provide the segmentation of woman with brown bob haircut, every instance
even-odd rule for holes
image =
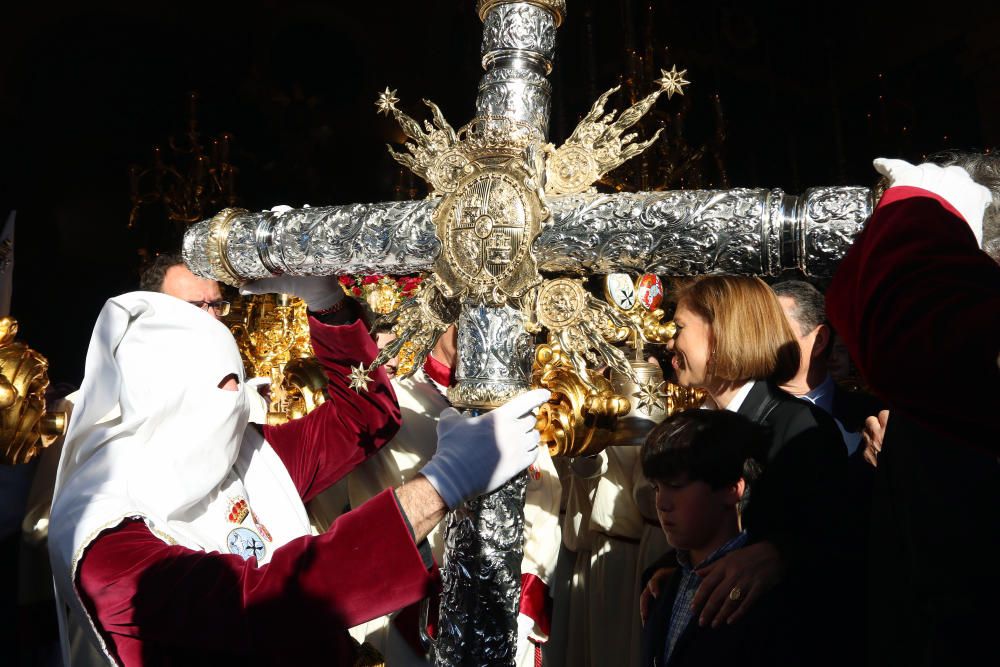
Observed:
[[[679,290],[674,320],[678,330],[668,347],[674,354],[672,362],[680,385],[703,388],[708,394],[706,407],[734,411],[767,428],[771,440],[766,462],[743,517],[743,526],[749,533],[749,543],[699,571],[703,579],[692,605],[701,609],[699,623],[715,625],[737,621],[760,595],[784,579],[792,590],[814,591],[810,584],[822,583],[828,591],[831,581],[829,554],[843,546],[836,524],[843,500],[847,461],[844,443],[835,422],[822,410],[777,388],[796,373],[800,350],[776,296],[762,279],[742,276],[705,276]],[[827,612],[832,607],[829,594],[824,602]]]
[[[799,363],[799,347],[778,300],[767,284],[755,277],[733,276],[706,276],[687,285],[679,293],[675,320],[678,330],[674,340],[668,346],[675,351],[674,364],[680,384],[706,389],[714,406],[724,408],[733,399],[732,388],[737,390],[751,380],[772,380],[779,385],[796,374]],[[699,348],[692,351],[687,348],[688,341]]]

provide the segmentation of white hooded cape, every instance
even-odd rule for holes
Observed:
[[[275,549],[293,539],[311,533],[302,502],[284,465],[256,428],[247,421],[260,398],[246,383],[240,355],[229,330],[211,315],[179,299],[159,293],[133,292],[108,300],[99,316],[89,347],[80,399],[73,413],[58,469],[49,532],[49,549],[58,597],[70,606],[95,645],[110,657],[81,601],[76,587],[77,567],[89,544],[102,532],[130,518],[139,518],[164,542],[206,552],[237,553],[232,544],[234,529],[241,527],[230,520],[234,500],[247,499],[251,512],[243,525],[263,537],[264,548],[257,552],[258,566],[267,562]],[[230,374],[239,379],[238,391],[222,390],[219,383]],[[104,418],[118,405],[120,416],[107,422]]]

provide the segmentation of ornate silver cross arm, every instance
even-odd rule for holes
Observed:
[[[795,268],[813,277],[829,277],[872,211],[872,194],[868,188],[843,186],[810,189],[802,196],[787,195],[780,190],[746,189],[703,191],[563,195],[548,199],[551,218],[531,246],[540,270],[553,273],[604,274],[625,271],[678,275],[721,273],[775,276]],[[196,275],[236,285],[274,275],[401,274],[432,271],[442,249],[432,220],[438,199],[346,205],[291,210],[283,214],[226,210],[211,220],[193,225],[184,238],[184,257]]]

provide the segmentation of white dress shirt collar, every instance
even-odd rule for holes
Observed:
[[[750,380],[742,386],[734,397],[725,408],[727,411],[737,412],[742,405],[755,384],[756,380]]]
[[[832,376],[827,374],[823,382],[802,397],[815,405],[829,414],[832,414],[833,408],[833,402],[835,385]]]

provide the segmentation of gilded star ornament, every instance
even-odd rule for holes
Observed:
[[[691,84],[683,78],[686,74],[687,70],[685,69],[678,72],[675,64],[670,71],[661,68],[662,77],[655,82],[660,85],[661,89],[668,95],[668,99],[671,99],[673,94],[677,93],[683,96],[683,86]]]
[[[387,87],[379,96],[375,104],[377,106],[379,113],[388,115],[394,108],[399,99],[396,95],[396,90],[391,90]]]
[[[638,399],[639,404],[638,409],[651,417],[654,410],[658,410],[665,411],[665,404],[666,394],[660,390],[664,382],[658,383],[651,379],[647,379],[639,385],[639,391],[632,395]]]
[[[349,386],[357,392],[368,391],[368,385],[371,381],[368,371],[362,364],[357,367],[352,368],[349,378]]]

